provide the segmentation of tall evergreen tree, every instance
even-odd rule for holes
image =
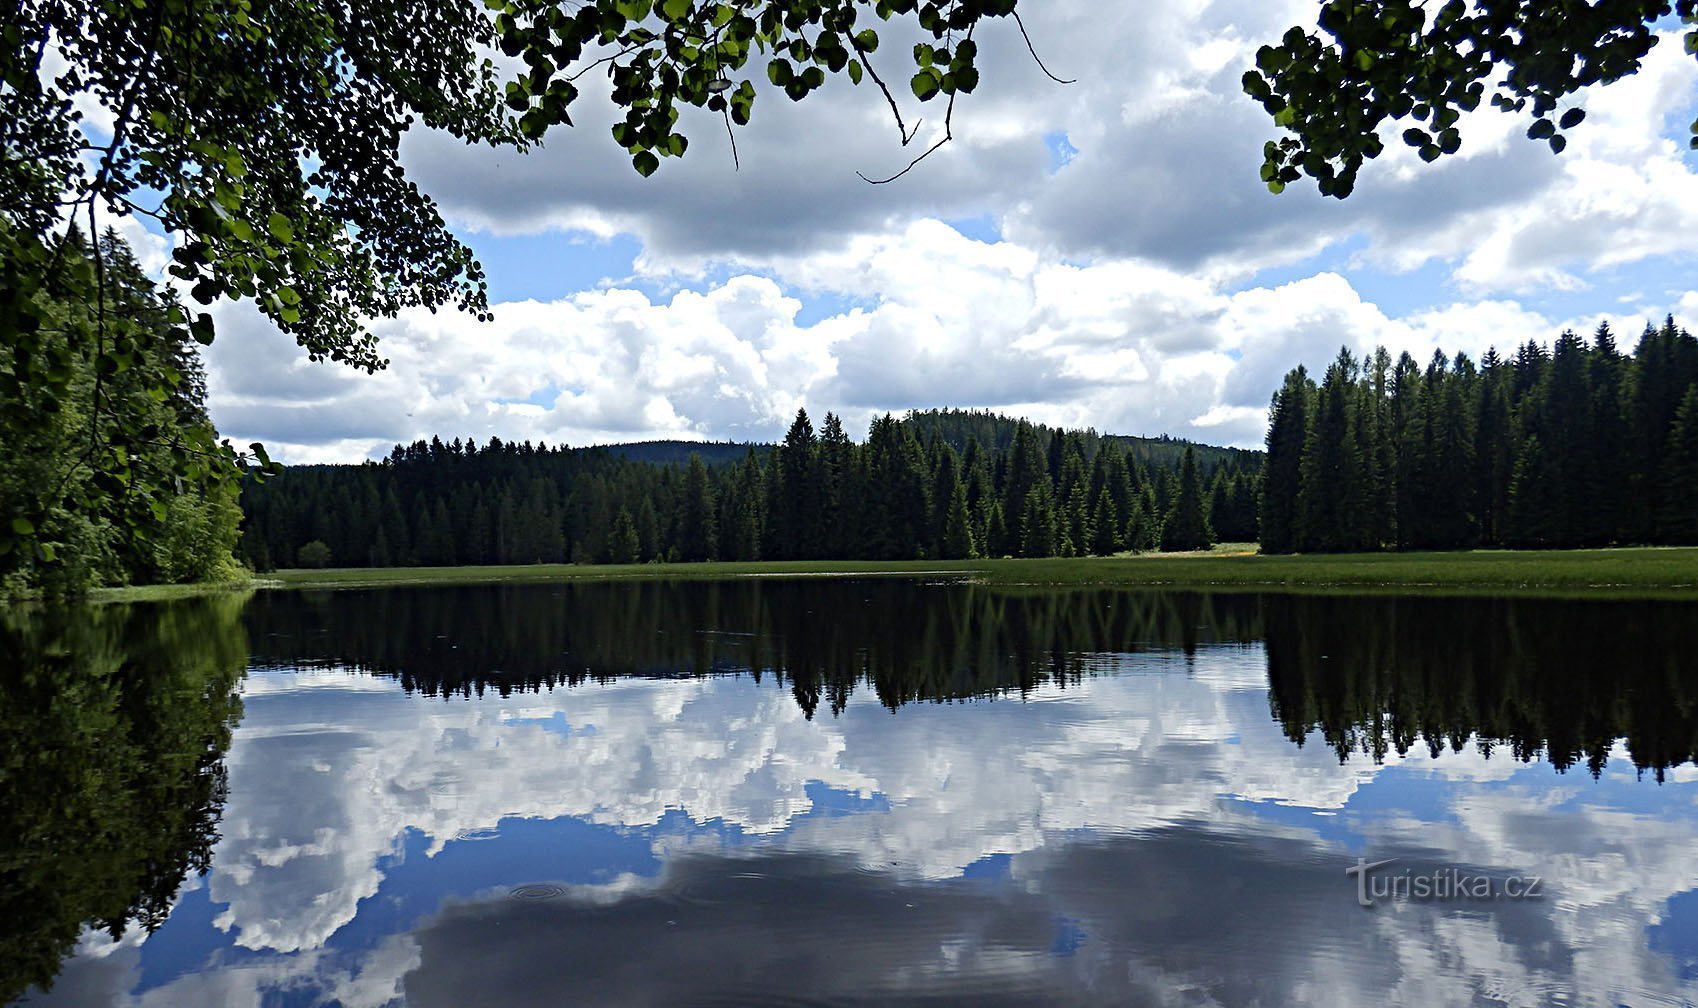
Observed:
[[[952,489],[947,510],[939,556],[943,559],[970,559],[979,555],[974,539],[973,526],[967,499],[966,485],[957,481]]]
[[[620,506],[613,524],[609,540],[611,562],[618,564],[632,564],[638,562],[640,545],[635,524],[628,507]]]
[[[1698,545],[1698,382],[1687,387],[1672,424],[1661,475],[1661,489],[1657,519],[1658,540],[1669,544]]]
[[[1163,550],[1174,551],[1205,549],[1213,545],[1213,538],[1204,509],[1204,496],[1194,452],[1188,448],[1182,458],[1176,494],[1172,508],[1163,524],[1161,542]]]
[[[1298,541],[1304,551],[1323,552],[1362,550],[1372,544],[1367,496],[1369,487],[1364,477],[1356,404],[1357,361],[1347,348],[1341,348],[1338,358],[1328,367],[1318,396],[1316,414],[1304,446],[1298,502]]]
[[[686,561],[714,560],[717,541],[716,514],[713,491],[705,465],[698,454],[692,453],[687,467],[679,520],[678,545],[679,559]]]
[[[1304,368],[1300,366],[1287,374],[1280,390],[1274,395],[1270,409],[1270,427],[1266,438],[1267,458],[1264,464],[1260,508],[1260,520],[1263,550],[1270,553],[1289,553],[1299,548],[1299,520],[1298,501],[1302,483],[1302,466],[1309,425],[1309,410],[1313,387]],[[1141,548],[1128,542],[1129,548]]]
[[[1023,557],[1045,557],[1055,555],[1059,544],[1059,529],[1049,482],[1046,478],[1036,482],[1028,493],[1021,511],[1019,555]]]

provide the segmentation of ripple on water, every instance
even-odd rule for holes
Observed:
[[[535,883],[517,886],[509,890],[509,896],[514,899],[528,902],[549,900],[561,897],[567,894],[565,888],[559,885],[550,883]]]

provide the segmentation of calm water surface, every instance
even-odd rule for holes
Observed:
[[[1679,1004],[1698,999],[1698,626],[1691,604],[1007,591],[957,584],[816,580],[686,584],[626,583],[291,593],[0,618],[0,996],[33,1005],[340,1006],[891,1004]]]

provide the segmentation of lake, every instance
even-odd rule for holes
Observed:
[[[687,583],[623,582],[263,593],[64,611],[0,610],[0,1001],[76,1006],[379,1006],[887,1004],[1642,1004],[1698,1000],[1698,627],[1692,603],[997,589],[955,582],[820,578]]]

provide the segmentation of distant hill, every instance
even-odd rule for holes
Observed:
[[[1167,467],[1177,466],[1186,448],[1192,447],[1202,470],[1209,471],[1225,463],[1241,468],[1255,468],[1261,465],[1264,452],[1209,445],[1165,436],[1101,435],[1092,428],[1081,432],[1086,454],[1093,457],[1104,442],[1114,443],[1140,462]],[[924,441],[936,435],[960,452],[971,439],[977,439],[982,446],[1001,451],[1012,445],[1020,420],[989,411],[977,410],[937,409],[911,412],[902,420]],[[1040,445],[1047,451],[1052,438],[1063,431],[1041,424],[1034,424]]]
[[[698,442],[678,440],[658,440],[597,446],[611,455],[632,461],[660,465],[686,465],[691,454],[698,454],[706,466],[714,467],[741,461],[752,448],[759,456],[775,447],[769,444],[728,442]]]
[[[1195,450],[1199,465],[1206,473],[1223,464],[1252,469],[1260,466],[1264,452],[1210,445],[1162,435],[1155,437],[1099,433],[1088,428],[1080,433],[1088,456],[1094,456],[1104,442],[1113,443],[1147,466],[1177,467],[1187,445]],[[969,441],[976,438],[982,446],[1001,452],[1012,444],[1020,419],[982,410],[937,409],[910,412],[900,422],[912,429],[922,442],[937,437],[962,452]],[[691,454],[698,454],[709,468],[741,461],[752,448],[759,456],[777,447],[773,444],[749,442],[699,442],[679,440],[657,440],[594,446],[584,450],[599,450],[630,461],[661,465],[686,465]],[[1040,446],[1047,452],[1051,439],[1063,430],[1034,423]]]

